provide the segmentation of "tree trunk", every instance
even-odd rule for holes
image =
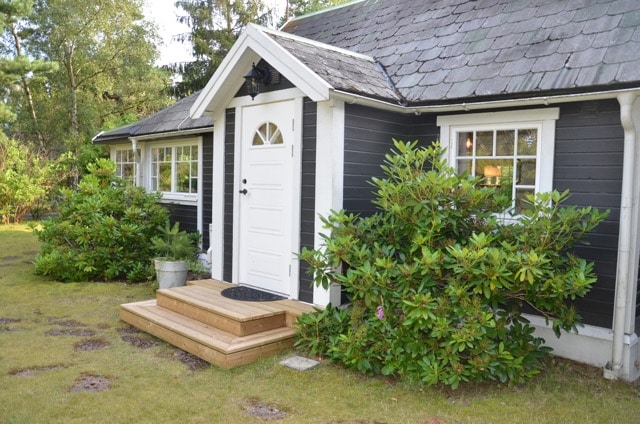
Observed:
[[[40,153],[45,153],[44,138],[40,130],[36,112],[34,105],[33,98],[28,81],[25,75],[23,73],[20,78],[27,102],[32,120],[33,120],[34,127],[38,140],[39,146],[38,146]],[[19,36],[15,25],[12,25],[11,30],[14,40],[17,58],[22,56],[22,50]]]

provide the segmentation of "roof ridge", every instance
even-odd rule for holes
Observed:
[[[287,20],[280,28],[283,28],[290,23],[298,21],[332,11],[348,6],[366,1],[367,0],[352,0],[341,4],[336,5],[316,11],[312,12],[302,15],[293,17]]]
[[[356,58],[369,61],[376,64],[376,60],[374,57],[349,50],[325,43],[320,42],[293,34],[271,29],[255,24],[248,24],[260,31],[278,37],[286,38],[303,44],[309,45],[342,54]]]

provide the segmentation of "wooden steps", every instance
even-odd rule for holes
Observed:
[[[245,302],[233,300],[224,297],[219,293],[224,289],[233,285],[212,280],[191,281],[187,286],[161,290],[157,290],[156,299],[120,305],[120,319],[177,347],[223,368],[231,368],[252,362],[260,358],[292,347],[295,332],[293,328],[296,319],[301,313],[313,311],[312,306],[291,300],[284,300],[272,302]]]

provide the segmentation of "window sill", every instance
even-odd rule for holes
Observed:
[[[161,192],[162,196],[161,201],[163,203],[175,203],[189,205],[197,205],[198,201],[198,194],[189,194],[175,193],[171,193]]]

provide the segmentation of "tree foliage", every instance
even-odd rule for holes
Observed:
[[[24,100],[33,121],[38,140],[39,148],[43,148],[43,140],[41,135],[38,131],[38,122],[31,92],[30,81],[57,70],[57,63],[33,59],[25,54],[22,45],[22,40],[24,36],[23,19],[32,14],[33,0],[5,0],[0,2],[0,33],[2,37],[0,65],[0,85],[5,91],[5,97],[15,91],[21,91],[24,96]],[[15,120],[16,116],[4,103],[0,103],[0,122],[10,122]],[[14,84],[18,84],[17,88]]]
[[[272,11],[267,8],[262,0],[178,0],[175,4],[178,8],[183,10],[185,15],[179,17],[179,21],[189,26],[191,32],[178,37],[179,41],[187,42],[192,45],[194,61],[186,63],[178,63],[167,66],[171,71],[179,74],[182,80],[173,87],[175,96],[179,98],[185,97],[204,87],[228,52],[244,28],[250,23],[257,23],[263,25],[269,25],[272,19]]]
[[[523,306],[528,305],[551,322],[555,331],[575,329],[581,320],[571,301],[586,294],[596,279],[592,271],[593,265],[573,255],[571,248],[608,215],[591,208],[560,206],[570,194],[554,192],[528,198],[530,206],[510,225],[501,225],[493,213],[509,202],[492,188],[479,187],[480,179],[466,174],[458,175],[441,160],[442,150],[438,145],[416,149],[416,143],[395,142],[395,151],[387,156],[383,167],[386,177],[373,180],[379,212],[370,217],[361,218],[343,211],[335,211],[322,220],[330,233],[324,236],[324,249],[304,250],[301,256],[315,273],[316,284],[340,283],[350,299],[350,306],[343,310],[332,308],[301,318],[298,345],[364,372],[398,376],[425,384],[442,383],[455,388],[464,381],[495,380],[517,382],[536,373],[543,353],[542,340],[533,336],[533,328],[522,315]]]
[[[84,157],[93,158],[96,153],[90,142],[92,137],[101,130],[135,121],[168,105],[171,100],[166,93],[170,81],[167,73],[153,66],[158,53],[154,44],[157,40],[154,28],[144,20],[141,11],[141,0],[36,0],[31,14],[26,7],[22,16],[5,12],[6,22],[14,22],[3,31],[3,56],[16,62],[30,61],[32,68],[16,73],[17,78],[7,91],[6,101],[16,113],[17,119],[6,127],[7,133],[20,142],[37,144],[40,152],[46,157],[53,158],[70,151],[77,162],[73,166],[83,169],[86,164],[79,162]],[[37,72],[36,65],[53,63],[59,67],[57,72]],[[6,10],[8,5],[31,2],[23,0],[2,2]]]
[[[49,202],[59,184],[64,180],[65,173],[63,164],[58,161],[45,161],[27,146],[8,138],[0,132],[0,214],[3,223],[16,222],[21,222],[27,214],[31,213],[35,215],[47,208]]]
[[[142,188],[126,185],[115,176],[115,163],[105,159],[100,159],[89,167],[89,174],[84,177],[76,189],[63,189],[59,216],[43,221],[41,228],[34,230],[43,244],[35,263],[37,273],[50,276],[61,281],[97,281],[123,279],[135,282],[153,277],[152,259],[154,255],[151,240],[159,227],[164,227],[168,222],[168,211],[158,203],[159,195],[145,193]]]

